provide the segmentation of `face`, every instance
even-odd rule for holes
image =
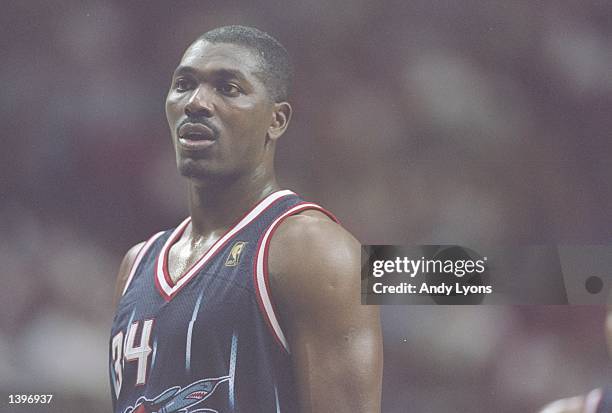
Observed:
[[[273,141],[282,134],[288,123],[288,116],[279,129],[277,105],[271,99],[263,83],[257,75],[261,69],[257,57],[246,47],[223,43],[215,44],[204,41],[197,41],[188,48],[174,73],[171,86],[166,99],[166,114],[176,154],[177,165],[181,174],[188,177],[205,179],[211,177],[241,175],[265,166],[273,154]]]

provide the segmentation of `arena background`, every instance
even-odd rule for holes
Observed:
[[[601,1],[369,1],[331,2],[35,1],[12,1],[0,4],[0,118],[2,122],[0,237],[0,411],[31,412],[32,407],[8,408],[9,393],[54,393],[53,404],[39,411],[64,412],[109,412],[110,406],[106,345],[112,316],[111,299],[116,271],[124,251],[158,230],[174,226],[186,215],[184,185],[176,174],[164,112],[164,100],[172,72],[187,44],[202,32],[224,24],[254,25],[281,39],[295,59],[297,74],[293,97],[295,116],[278,152],[278,171],[281,183],[330,208],[363,243],[396,244],[445,243],[507,245],[558,243],[610,243],[612,95],[612,3]],[[552,399],[584,392],[603,383],[610,373],[603,332],[603,307],[486,306],[482,307],[383,307],[385,346],[383,412],[532,412]]]

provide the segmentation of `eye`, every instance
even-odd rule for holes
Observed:
[[[217,90],[221,93],[227,96],[233,97],[237,96],[242,92],[238,86],[232,83],[224,82],[217,85]]]
[[[174,87],[177,91],[182,92],[189,90],[191,86],[191,82],[187,79],[185,78],[177,78],[174,83]]]

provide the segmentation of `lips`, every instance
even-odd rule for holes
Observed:
[[[195,141],[214,141],[216,138],[215,134],[212,129],[203,124],[199,123],[185,123],[179,127],[178,132],[178,137],[184,140]]]

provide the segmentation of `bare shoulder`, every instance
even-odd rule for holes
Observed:
[[[558,400],[549,404],[539,411],[539,413],[579,413],[583,412],[583,408],[585,403],[585,398],[582,396],[578,396],[569,398]]]
[[[275,268],[281,272],[285,270],[293,270],[295,266],[304,267],[325,267],[330,265],[343,266],[352,263],[356,258],[359,263],[360,249],[360,244],[350,233],[341,226],[319,211],[306,211],[301,214],[289,217],[278,227],[271,241],[270,252],[270,266]]]
[[[328,259],[344,259],[351,258],[356,252],[359,256],[360,244],[349,232],[322,212],[311,210],[287,218],[279,227],[273,237],[271,244],[285,257],[289,264],[293,264],[296,260],[300,262],[310,257]]]
[[[113,308],[117,305],[129,276],[129,274],[139,252],[145,244],[145,242],[141,242],[133,246],[127,251],[122,260],[119,269],[116,282],[113,304]]]
[[[360,243],[346,230],[321,212],[315,211],[305,211],[304,213],[287,218],[277,229],[271,241],[268,260],[270,278],[276,293],[296,300],[291,303],[298,306],[302,300],[307,306],[314,295],[320,296],[326,293],[337,299],[348,294],[354,298],[355,286],[359,286],[360,252]]]

